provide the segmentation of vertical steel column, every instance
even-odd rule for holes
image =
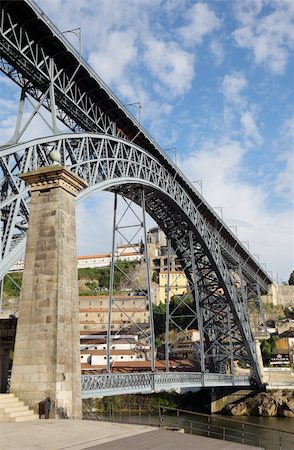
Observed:
[[[0,208],[0,262],[2,259],[2,255],[3,250],[2,239],[3,235],[2,224],[2,211]],[[3,278],[0,282],[1,283],[0,288],[0,313],[2,312],[3,298],[3,291],[4,277],[6,276],[3,276]]]
[[[150,267],[150,263],[148,247],[147,242],[146,216],[145,201],[145,193],[142,188],[141,195],[141,202],[143,221],[143,227],[144,237],[145,247],[144,245],[145,251],[146,268],[147,274],[147,288],[148,298],[149,314],[150,326],[150,330],[151,362],[151,369],[153,373],[155,370],[155,354],[156,350],[155,345],[154,322],[153,317],[153,312],[151,294],[151,290]]]
[[[248,302],[248,296],[246,295],[246,291],[244,285],[243,273],[242,272],[241,264],[239,264],[238,267],[238,272],[240,281],[241,297],[242,295],[243,305],[243,320],[247,320],[250,325],[249,311]],[[243,323],[241,321],[242,325],[243,327]],[[253,333],[252,327],[251,330]]]
[[[230,366],[231,374],[233,377],[233,384],[234,382],[234,355],[232,337],[231,321],[230,312],[230,308],[228,304],[227,306],[227,312],[228,328],[229,338],[230,356]]]
[[[56,109],[55,99],[54,82],[54,61],[51,57],[50,60],[50,82],[49,91],[51,107],[51,111],[52,125],[53,131],[56,135],[59,131],[57,126]]]
[[[112,247],[111,262],[110,269],[109,292],[108,316],[107,340],[107,371],[111,373],[111,364],[110,357],[112,341],[111,327],[112,321],[112,312],[113,294],[114,280],[115,258],[115,238],[116,226],[117,204],[117,193],[115,193],[114,202],[113,230],[112,239]]]
[[[25,100],[26,96],[24,87],[23,89],[22,87],[20,97],[18,110],[16,122],[15,129],[13,136],[11,138],[8,143],[17,143],[21,135],[21,125],[23,117]]]
[[[258,301],[259,311],[260,320],[262,323],[262,331],[265,332],[267,331],[267,329],[265,321],[265,316],[263,304],[261,297],[260,287],[258,283],[256,286],[257,290]]]
[[[168,246],[167,267],[167,285],[166,290],[167,288],[166,297],[166,315],[165,322],[166,320],[165,327],[165,360],[166,364],[165,364],[167,373],[169,370],[169,359],[170,353],[169,332],[170,310],[170,271],[171,249],[171,241],[172,240],[168,239]]]
[[[190,250],[192,267],[193,275],[193,280],[194,296],[196,304],[197,319],[200,339],[200,362],[201,372],[205,374],[205,359],[204,342],[203,319],[203,314],[202,309],[200,303],[200,297],[198,288],[197,283],[197,275],[196,268],[194,250],[193,237],[193,233],[190,229],[189,234]]]
[[[3,277],[3,278],[0,282],[0,314],[2,313],[3,297],[3,291],[4,279],[6,277]]]

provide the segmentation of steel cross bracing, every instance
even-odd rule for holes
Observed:
[[[177,180],[178,184],[187,192],[199,210],[206,219],[206,228],[217,237],[224,259],[231,265],[241,264],[245,276],[253,283],[257,280],[262,292],[266,292],[267,286],[271,281],[268,275],[206,202],[193,186],[167,157],[162,150],[90,67],[36,4],[30,0],[1,1],[0,8],[0,69],[19,85],[22,89],[21,99],[30,96],[49,110],[52,115],[52,131],[55,135],[58,125],[57,118],[73,131],[90,131],[122,137],[137,144],[156,157]],[[16,126],[15,141],[19,138]]]
[[[137,344],[143,344],[141,356],[148,360],[150,369],[154,372],[156,353],[153,320],[150,283],[151,279],[150,272],[150,259],[148,253],[147,239],[145,194],[142,188],[139,197],[139,211],[134,210],[137,205],[123,196],[118,206],[118,194],[114,194],[114,209],[109,289],[108,325],[107,330],[107,369],[109,373],[112,368],[112,354],[114,339],[121,334],[129,335],[131,343],[133,334],[137,335]],[[133,266],[129,274],[122,268],[120,262],[129,251],[136,255],[140,262]],[[125,277],[115,285],[115,275],[117,271]],[[120,322],[113,320],[113,311],[120,312]],[[124,242],[125,247],[118,250],[118,240]]]
[[[183,266],[190,283],[199,291],[199,306],[203,311],[203,327],[206,344],[205,354],[210,369],[215,371],[224,370],[224,362],[228,357],[229,327],[228,322],[222,329],[217,325],[226,317],[228,304],[235,329],[234,342],[235,351],[250,363],[255,373],[255,377],[259,379],[256,354],[249,322],[247,303],[223,256],[217,233],[213,231],[187,192],[181,185],[176,177],[152,155],[136,145],[118,138],[90,133],[58,135],[50,138],[38,139],[26,144],[19,144],[2,149],[0,160],[1,178],[2,259],[0,276],[2,277],[23,250],[23,244],[28,221],[29,198],[26,186],[17,174],[29,171],[50,163],[48,153],[54,149],[61,153],[61,163],[83,178],[90,186],[82,192],[80,199],[99,189],[114,191],[140,204],[140,196],[143,188],[145,195],[146,210],[162,228],[170,239],[180,258],[184,261]],[[243,273],[248,285],[252,279],[266,289],[264,281],[248,269]],[[193,268],[193,260],[198,266]]]

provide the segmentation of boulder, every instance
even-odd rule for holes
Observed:
[[[248,409],[246,404],[244,403],[246,402],[240,402],[240,403],[233,405],[233,406],[230,411],[232,416],[242,416],[249,415]]]
[[[275,392],[262,392],[255,395],[242,401],[226,405],[222,412],[225,414],[237,416],[248,415],[258,415],[268,417],[278,416],[283,417],[294,417],[294,392],[288,391],[282,391],[280,390]]]

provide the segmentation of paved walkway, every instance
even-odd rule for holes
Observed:
[[[147,426],[94,421],[46,420],[36,420],[38,421],[16,423],[0,422],[0,450],[117,450],[178,450],[183,447],[187,450],[256,450],[257,447],[237,444],[224,441],[159,429]]]

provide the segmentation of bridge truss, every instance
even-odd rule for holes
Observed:
[[[249,319],[249,303],[260,306],[260,294],[267,292],[271,280],[264,270],[198,192],[96,74],[73,48],[32,0],[17,0],[13,2],[2,0],[0,8],[0,70],[15,82],[20,88],[19,109],[14,134],[9,142],[0,148],[0,170],[1,251],[0,274],[1,279],[23,252],[29,217],[30,198],[27,188],[18,175],[52,163],[48,155],[55,149],[61,154],[61,163],[84,179],[89,187],[81,193],[78,202],[96,190],[107,190],[139,205],[152,217],[166,234],[169,244],[177,254],[189,283],[189,292],[195,298],[191,308],[191,319],[196,320],[200,331],[200,343],[197,348],[201,373],[224,373],[228,371],[234,376],[234,360],[244,360],[250,365],[254,379],[260,382],[256,350]],[[45,108],[51,114],[43,117],[51,130],[52,135],[46,138],[37,138],[29,142],[19,142],[33,117]],[[23,123],[24,104],[29,101],[34,107],[28,122]],[[177,322],[176,311],[170,311],[167,307],[167,322]],[[165,350],[168,356],[170,347],[167,341]],[[69,132],[63,133],[60,128],[66,126]]]

